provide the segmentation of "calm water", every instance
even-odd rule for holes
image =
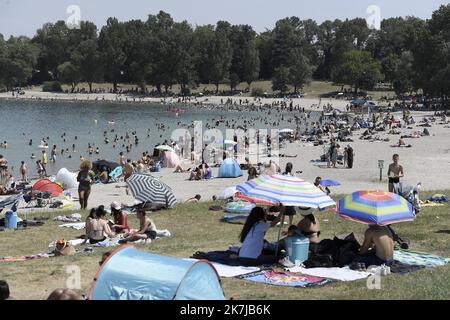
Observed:
[[[277,128],[297,128],[292,113],[287,112],[247,111],[221,109],[217,107],[210,108],[180,105],[173,106],[158,104],[134,104],[95,102],[63,102],[0,100],[0,142],[7,141],[8,148],[0,149],[0,153],[6,157],[15,177],[19,176],[20,161],[25,161],[30,169],[30,176],[36,175],[35,161],[41,158],[41,151],[38,147],[42,139],[49,137],[47,141],[50,147],[47,151],[49,159],[51,147],[56,144],[58,154],[56,163],[49,162],[47,168],[48,174],[55,174],[62,166],[74,171],[78,168],[80,155],[92,160],[103,159],[118,161],[119,152],[123,151],[127,158],[136,159],[140,157],[144,151],[152,152],[154,145],[170,138],[174,129],[189,125],[196,121],[203,121],[204,129],[207,122],[212,126],[216,126],[216,120],[225,119],[217,127],[224,132],[227,120],[230,127],[244,125],[244,121],[253,120],[251,126],[256,129],[267,128],[274,128],[273,124],[275,120]],[[128,131],[133,147],[127,155],[123,140],[113,143],[116,134],[124,137]],[[100,153],[89,156],[87,148],[89,143],[95,148],[99,147]],[[139,139],[139,144],[134,146],[133,130]],[[109,145],[104,143],[104,131],[108,132]],[[181,107],[184,111],[178,115],[172,109]],[[61,157],[61,148],[70,150]],[[157,128],[160,123],[165,124],[165,129]],[[32,152],[36,155],[36,160],[31,159]],[[74,143],[76,152],[71,151]],[[32,138],[32,146],[28,145]],[[114,124],[108,123],[113,120]]]

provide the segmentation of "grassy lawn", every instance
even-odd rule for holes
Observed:
[[[450,299],[450,265],[423,270],[405,275],[396,275],[392,274],[382,278],[381,290],[368,290],[365,280],[350,282],[339,282],[316,288],[294,288],[270,286],[237,279],[221,279],[226,298],[245,299],[433,299]],[[197,205],[180,205],[170,211],[151,214],[158,229],[170,229],[172,237],[159,240],[149,244],[136,246],[141,250],[154,253],[185,258],[197,251],[226,250],[230,244],[238,244],[238,236],[242,228],[242,224],[230,224],[219,222],[224,213],[207,210],[212,203],[204,203]],[[72,264],[80,267],[82,276],[82,291],[88,293],[91,282],[99,266],[99,261],[103,253],[112,249],[94,247],[94,253],[81,253],[82,247],[77,247],[80,251],[75,256],[52,258],[21,262],[0,263],[0,279],[8,280],[13,296],[20,299],[45,299],[52,290],[58,287],[65,287],[68,274],[65,269]],[[401,235],[411,239],[411,249],[450,257],[450,205],[439,207],[425,207],[415,222],[396,225],[394,229]],[[0,256],[19,256],[46,252],[48,244],[54,240],[62,238],[69,240],[81,235],[83,231],[57,227],[62,223],[49,220],[41,227],[33,227],[26,230],[0,232]],[[365,227],[357,223],[345,221],[332,213],[317,213],[322,225],[322,238],[342,237],[353,231],[361,242]],[[268,231],[266,238],[270,241],[275,241],[278,231],[273,229]],[[130,216],[130,226],[138,227],[138,223],[135,216]],[[449,194],[450,190],[442,191],[431,192]],[[431,193],[423,193],[422,198],[426,197]]]
[[[336,92],[341,90],[341,86],[334,85],[332,82],[318,81],[313,81],[302,90],[306,94],[305,98],[317,98],[322,95],[332,92]],[[260,89],[264,92],[271,94],[273,93],[271,81],[256,81],[251,84],[250,89],[247,83],[243,82],[237,86],[237,90],[246,91],[242,96],[251,96],[252,89]],[[191,88],[191,93],[199,93],[204,91],[215,92],[216,88],[214,84],[200,84],[195,88]],[[372,96],[374,100],[378,100],[383,96],[394,96],[394,91],[369,91],[368,93]],[[113,87],[111,83],[93,83],[93,89],[104,89],[108,90]],[[128,90],[138,87],[136,85],[128,84],[119,84],[119,89]],[[230,86],[227,84],[219,84],[219,92],[226,92],[230,91]],[[88,83],[81,83],[77,85],[77,89],[83,89],[88,90],[89,88]],[[179,93],[181,89],[180,85],[173,85],[170,91],[175,93]],[[63,90],[69,90],[70,92],[71,87],[67,85],[62,85]],[[157,88],[147,84],[147,90],[151,91]],[[33,89],[37,91],[42,91],[42,86],[37,86]],[[288,89],[293,93],[293,87]],[[346,86],[344,88],[348,89],[350,87]]]

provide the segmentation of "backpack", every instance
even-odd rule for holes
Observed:
[[[55,256],[73,256],[75,253],[76,252],[74,247],[69,243],[71,242],[66,241],[63,239],[56,241],[56,244],[54,252]]]

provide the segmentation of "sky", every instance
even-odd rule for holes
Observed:
[[[366,12],[369,6],[378,5],[381,19],[402,16],[414,16],[425,19],[431,18],[432,12],[449,2],[437,0],[352,0],[248,0],[0,0],[0,33],[6,37],[24,35],[32,37],[37,29],[47,22],[55,22],[59,20],[67,21],[77,16],[78,10],[72,10],[70,6],[78,6],[81,19],[92,21],[100,28],[104,25],[108,17],[115,17],[122,21],[137,19],[145,20],[149,14],[156,14],[161,10],[167,12],[177,21],[186,20],[193,25],[215,24],[218,20],[225,20],[233,24],[250,24],[258,33],[273,28],[277,20],[291,16],[296,16],[302,19],[313,19],[319,23],[327,20],[342,19],[359,17],[368,18],[371,14]]]

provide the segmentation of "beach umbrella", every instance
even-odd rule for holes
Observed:
[[[171,147],[167,145],[160,145],[154,148],[157,150],[164,151],[168,151],[175,152],[175,150]]]
[[[178,156],[175,152],[167,151],[169,152],[165,152],[164,157],[163,164],[165,168],[176,168],[181,162]]]
[[[415,218],[413,207],[407,200],[399,195],[393,193],[376,190],[374,191],[358,191],[346,196],[338,202],[337,211],[340,216],[346,219],[355,221],[366,224],[373,224],[382,226],[405,221],[413,221]]]
[[[287,129],[283,129],[279,130],[279,133],[290,133],[294,132],[294,130],[292,129],[285,128]]]
[[[57,197],[61,194],[63,193],[64,189],[58,184],[47,179],[41,179],[33,185],[32,190],[32,191],[36,191],[43,192],[41,193],[47,192],[51,193],[52,198],[53,197]]]
[[[320,184],[321,185],[325,187],[336,186],[340,186],[341,184],[341,183],[335,180],[327,179],[323,180],[322,180]]]
[[[163,182],[149,174],[135,173],[127,179],[127,184],[135,198],[140,201],[145,202],[160,204],[165,204],[171,209],[177,202],[176,198],[173,192],[170,187]]]
[[[276,174],[274,175],[263,175],[239,185],[235,188],[239,192],[235,195],[239,198],[252,202],[265,205],[276,205],[308,207],[321,209],[330,206],[334,206],[336,203],[322,191],[311,183],[296,177],[284,175]]]

